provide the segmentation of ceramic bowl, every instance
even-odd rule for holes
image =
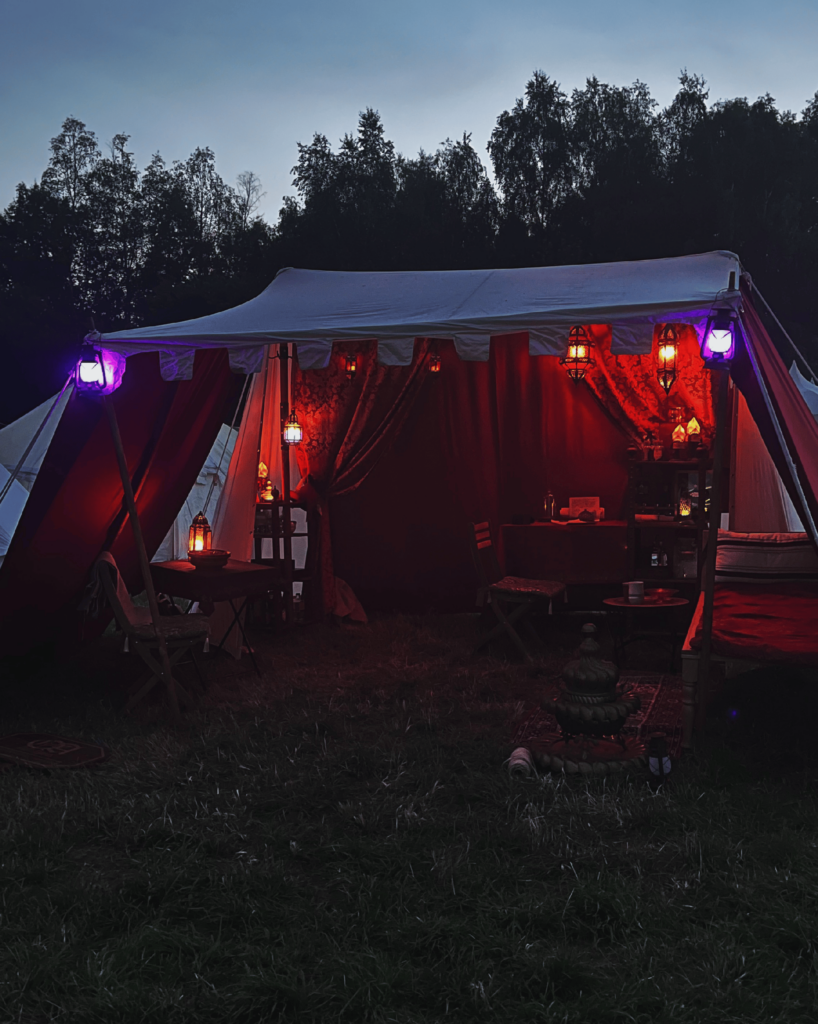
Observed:
[[[212,549],[205,551],[199,551],[189,552],[189,560],[197,570],[213,570],[223,568],[228,562],[230,555],[229,551],[218,549]]]

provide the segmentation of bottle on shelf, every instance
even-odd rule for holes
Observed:
[[[661,557],[659,548],[661,548],[659,544],[654,542],[654,543],[651,549],[650,558],[650,564],[651,568],[659,568],[661,563],[660,561]]]
[[[550,523],[554,518],[555,506],[555,501],[553,493],[549,490],[546,494],[544,501],[544,513],[543,520]]]

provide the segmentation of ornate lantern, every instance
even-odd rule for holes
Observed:
[[[672,324],[665,324],[659,335],[658,364],[657,379],[668,395],[677,377],[678,329]]]
[[[211,529],[207,519],[202,511],[194,517],[191,525],[189,535],[189,553],[193,553],[211,550]]]
[[[689,519],[692,513],[692,499],[690,494],[686,490],[682,490],[679,496],[678,505],[678,516],[680,520]]]
[[[570,379],[577,383],[584,379],[588,369],[595,366],[590,354],[593,343],[585,327],[581,326],[575,326],[570,329],[567,355],[560,359],[560,364],[565,366]]]
[[[736,313],[730,308],[714,310],[708,318],[703,338],[701,352],[703,359],[707,365],[716,367],[728,363],[733,357],[735,353],[735,339]]]
[[[120,386],[125,369],[125,357],[117,353],[105,350],[87,342],[82,345],[81,353],[74,372],[75,385],[80,392],[104,395],[110,394]]]
[[[346,375],[350,380],[354,377],[357,371],[357,356],[353,354],[346,357],[345,368]]]
[[[672,433],[672,448],[677,449],[681,448],[684,446],[686,439],[686,434],[684,425],[680,423],[674,429]]]
[[[431,355],[429,362],[429,372],[436,374],[440,372],[441,368],[441,360],[439,355]]]
[[[289,445],[294,445],[298,444],[302,441],[303,433],[302,427],[298,421],[295,411],[292,411],[284,426],[283,437],[284,442]]]
[[[701,439],[701,428],[699,423],[695,416],[693,416],[687,425],[687,435],[688,441],[692,444],[699,444]]]

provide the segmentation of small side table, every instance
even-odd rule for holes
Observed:
[[[627,646],[638,639],[645,637],[663,637],[670,639],[670,669],[672,673],[676,659],[676,651],[680,646],[684,631],[677,628],[675,610],[691,604],[687,598],[672,597],[664,601],[633,603],[623,597],[603,598],[603,603],[613,611],[611,618],[611,627],[614,643],[614,657],[618,667],[623,667],[625,663]],[[636,628],[635,619],[637,614],[650,613],[656,618],[660,618],[656,612],[666,612],[665,620],[665,628]]]
[[[216,648],[221,649],[235,625],[238,629],[246,646],[255,671],[260,674],[252,649],[241,622],[241,617],[249,598],[263,596],[280,585],[282,577],[280,569],[231,559],[222,569],[206,571],[196,569],[189,561],[183,560],[155,563],[151,563],[151,573],[156,590],[177,597],[198,601],[202,604],[212,605],[218,602],[228,602],[233,612],[233,620]],[[236,606],[236,600],[242,601]]]

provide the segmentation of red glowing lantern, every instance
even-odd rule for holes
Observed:
[[[678,332],[674,324],[665,324],[659,334],[658,363],[657,379],[668,395],[677,377]]]
[[[346,376],[350,379],[354,377],[357,371],[357,358],[354,354],[346,356],[345,367]]]
[[[594,366],[594,362],[590,355],[593,343],[585,327],[581,326],[575,326],[570,329],[567,355],[560,359],[560,364],[565,366],[569,378],[576,383],[584,379],[588,369]]]
[[[189,553],[193,553],[211,550],[211,529],[207,519],[202,511],[194,517],[191,525],[189,535]]]
[[[437,355],[431,355],[429,363],[429,373],[439,373],[441,369],[441,358]]]

